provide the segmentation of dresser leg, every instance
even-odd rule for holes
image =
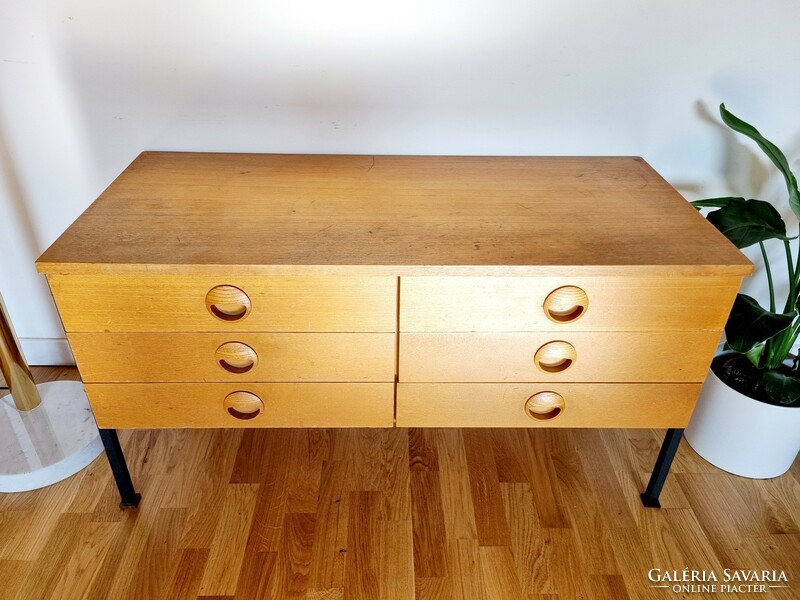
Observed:
[[[641,500],[645,507],[661,508],[659,497],[677,450],[683,434],[684,429],[668,429],[648,484],[646,491],[640,494]]]
[[[100,436],[121,498],[120,508],[133,508],[137,507],[141,499],[141,495],[135,491],[121,446],[115,429],[99,429]]]

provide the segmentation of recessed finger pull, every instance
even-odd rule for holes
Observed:
[[[565,398],[556,392],[550,391],[543,391],[533,395],[525,402],[524,409],[527,415],[531,418],[538,421],[545,421],[553,419],[560,415],[565,408]]]
[[[534,364],[542,371],[548,373],[559,373],[565,371],[571,367],[577,359],[577,353],[573,345],[565,341],[551,341],[541,346],[536,352],[534,356]]]
[[[248,345],[241,342],[228,342],[218,347],[215,353],[215,358],[217,362],[225,371],[235,374],[244,374],[254,369],[258,361],[258,356],[255,350]]]
[[[588,308],[589,304],[588,296],[584,290],[575,286],[563,286],[552,291],[546,298],[544,302],[543,308],[546,315],[550,320],[559,323],[568,323],[576,320],[583,316]]]
[[[257,417],[262,411],[264,406],[262,400],[256,395],[250,392],[244,391],[236,391],[226,396],[223,401],[223,406],[228,413],[235,418],[241,420],[248,420]]]
[[[250,299],[244,291],[234,286],[228,285],[221,285],[213,288],[208,292],[205,299],[207,308],[211,314],[222,321],[233,322],[242,320],[248,315],[252,307]]]

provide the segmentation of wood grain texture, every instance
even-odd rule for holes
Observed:
[[[397,387],[396,423],[398,427],[569,427],[616,428],[657,427],[684,428],[689,421],[701,384],[603,384],[555,383],[505,384],[477,383],[399,383]],[[556,392],[565,399],[565,407],[555,418],[540,421],[529,417],[525,409],[526,401],[534,394],[545,391]]]
[[[401,356],[399,378],[401,382],[638,382],[701,382],[705,379],[710,361],[718,345],[720,334],[714,331],[669,332],[620,332],[596,333],[571,331],[560,337],[556,332],[536,333],[405,333],[400,336]],[[539,368],[533,363],[537,350],[549,342],[564,339],[575,348],[576,356],[566,369],[553,372]]]
[[[106,427],[192,427],[392,426],[394,403],[386,400],[392,381],[412,381],[700,382],[741,279],[753,266],[639,157],[399,157],[256,155],[143,152],[37,262],[48,280],[99,422]],[[685,423],[692,387],[674,387],[677,402],[653,405],[655,388],[618,387],[622,399],[612,398],[603,383],[593,401],[586,387],[568,388],[556,404],[521,403],[531,423],[561,426],[672,425]],[[448,393],[435,387],[406,389],[403,410],[419,426],[475,423],[478,414],[495,424],[520,426],[518,388],[469,388],[469,402],[442,400]],[[574,366],[560,375],[540,367],[541,377],[530,374],[529,345],[540,339],[502,337],[506,332],[550,333]],[[604,341],[585,332],[667,332],[656,340],[611,336]],[[493,332],[483,338],[404,337],[414,332]],[[478,400],[477,389],[502,397],[496,404]],[[429,586],[451,585],[433,568]],[[473,410],[472,414],[447,423],[440,416]],[[575,331],[579,347],[560,339]],[[631,404],[634,389],[645,396],[638,406]],[[470,356],[465,362],[450,359],[461,352]],[[626,360],[625,351],[648,358]]]
[[[634,265],[652,273],[675,272],[748,274],[753,266],[640,157],[431,157],[208,154],[147,152],[141,154],[40,258],[38,268],[44,272],[190,272],[223,266],[230,275],[289,272],[304,274],[332,272],[354,274],[464,273],[481,274],[499,271],[542,274],[542,268],[572,266],[583,272],[612,271],[619,265]]]
[[[282,383],[276,384],[260,383],[230,384],[86,384],[85,388],[97,422],[100,427],[121,428],[168,428],[172,427],[195,428],[222,427],[228,428],[247,427],[391,427],[393,423],[393,383]],[[264,407],[257,417],[241,420],[228,414],[222,404],[227,395],[238,391],[252,392],[262,400]]]
[[[34,492],[0,495],[0,600],[59,598],[175,600],[216,597],[240,599],[273,598],[403,600],[441,598],[460,600],[598,600],[623,599],[660,600],[674,593],[648,588],[647,571],[655,566],[667,570],[731,568],[785,570],[789,587],[757,595],[775,600],[794,600],[800,588],[800,459],[783,478],[751,481],[721,472],[700,459],[687,444],[682,443],[662,496],[663,510],[644,509],[638,500],[663,438],[663,430],[486,429],[260,430],[121,431],[120,437],[136,484],[144,496],[137,511],[119,511],[107,462],[103,456],[70,479]],[[75,370],[34,370],[34,376],[75,377]],[[688,594],[697,599],[757,597],[749,594]],[[434,568],[425,575],[415,567],[429,559]],[[436,522],[433,532],[415,531]]]
[[[230,272],[219,272],[218,276],[188,276],[179,278],[162,275],[50,275],[48,282],[67,332],[136,332],[157,331],[180,332],[229,332],[238,331],[263,332],[394,332],[396,325],[396,279],[388,277],[235,277]],[[246,291],[253,306],[245,318],[237,321],[223,321],[212,315],[206,307],[206,293],[220,283],[231,284]]]
[[[661,278],[576,276],[572,277],[403,277],[401,283],[400,332],[505,332],[635,330],[668,330],[683,331],[693,329],[721,331],[740,285],[741,278],[719,277],[679,277]],[[579,319],[567,323],[554,322],[546,316],[543,305],[549,293],[566,285],[576,285],[585,290],[589,298],[589,307]]]
[[[224,504],[215,532],[199,589],[199,595],[235,595],[240,570],[244,561],[246,544],[250,530],[260,487],[256,484],[229,484],[227,490]]]
[[[255,394],[245,391],[235,391],[228,394],[223,400],[223,408],[232,416],[247,420],[254,418],[260,414],[264,407],[263,401]]]
[[[395,335],[391,333],[248,333],[76,333],[67,334],[84,381],[105,383],[124,382],[301,382],[392,382],[394,378],[395,356]],[[241,373],[232,372],[219,364],[217,349],[231,341],[247,344],[257,355],[257,362],[251,369]]]

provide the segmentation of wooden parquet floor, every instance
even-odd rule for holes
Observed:
[[[0,598],[29,600],[42,598],[136,600],[193,598],[346,600],[423,599],[500,600],[726,598],[800,598],[800,460],[786,476],[770,481],[749,481],[715,470],[683,443],[662,496],[663,510],[641,508],[638,497],[656,457],[664,431],[636,430],[570,430],[344,429],[340,430],[175,430],[122,432],[120,436],[142,501],[139,509],[121,511],[105,456],[65,482],[32,493],[0,494]],[[721,572],[725,568],[785,570],[789,587],[758,594],[683,594],[651,587],[646,575],[651,568],[681,571],[685,568]],[[41,371],[43,377],[75,377],[74,371]]]

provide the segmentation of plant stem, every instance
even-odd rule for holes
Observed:
[[[769,289],[770,307],[770,312],[774,313],[776,309],[774,287],[769,260],[763,242],[759,242],[759,246],[761,251],[766,271]],[[791,274],[792,268],[790,265],[789,270]],[[790,280],[794,280],[790,275]]]
[[[796,293],[800,287],[800,235],[798,235],[798,250],[797,261],[794,268],[794,273],[795,277],[794,280]]]
[[[800,334],[800,320],[796,320],[786,329],[767,341],[763,355],[765,359],[762,368],[769,370],[773,370],[779,368],[790,353],[792,347]]]
[[[796,292],[797,288],[796,273],[792,256],[790,242],[785,239],[784,244],[786,255],[790,288],[784,312],[788,312],[795,309],[796,301],[797,303]]]
[[[800,323],[795,323],[795,326],[791,329],[793,329],[792,334],[788,336],[785,342],[783,353],[783,358],[781,361],[781,365],[790,353],[792,348],[800,334]],[[776,369],[780,365],[776,365]]]

